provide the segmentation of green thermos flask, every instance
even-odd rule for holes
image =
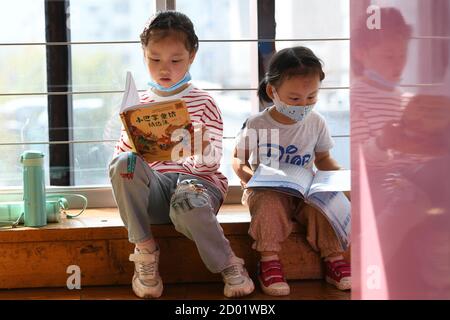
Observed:
[[[23,188],[24,210],[24,225],[31,227],[39,227],[47,225],[46,202],[45,186],[44,163],[44,156],[43,152],[30,150],[31,151],[25,151],[21,156],[20,160],[23,166]]]

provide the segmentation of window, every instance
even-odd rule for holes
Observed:
[[[74,145],[74,185],[99,185],[110,184],[107,169],[113,150],[114,142],[100,142],[117,140],[120,133],[120,122],[117,111],[121,101],[125,80],[125,74],[127,70],[132,70],[136,78],[140,79],[141,89],[144,89],[146,70],[139,43],[139,35],[148,18],[155,12],[155,0],[127,0],[118,1],[102,0],[93,2],[88,0],[70,0],[70,6],[72,51],[72,90],[80,94],[73,94],[73,132],[75,141],[96,141],[89,143],[78,143]]]
[[[224,125],[223,156],[220,170],[227,176],[230,185],[239,185],[239,181],[231,166],[231,156],[234,145],[234,138],[245,120],[252,112],[257,110],[256,88],[258,84],[258,78],[257,43],[251,40],[257,39],[256,1],[252,0],[247,1],[237,0],[211,1],[195,0],[177,0],[176,5],[178,10],[189,16],[192,20],[200,41],[198,54],[191,70],[194,81],[199,87],[206,89],[214,89],[213,94],[222,113]]]
[[[22,175],[19,160],[20,155],[25,149],[30,148],[36,149],[48,154],[48,144],[38,144],[30,146],[23,145],[24,142],[37,141],[48,141],[48,124],[46,111],[47,107],[46,95],[23,95],[29,93],[40,93],[46,91],[46,54],[44,45],[34,45],[33,43],[45,43],[44,1],[23,0],[4,3],[0,12],[0,70],[0,120],[1,124],[0,129],[0,187],[9,186],[18,186],[22,184]],[[46,166],[48,172],[48,158]]]
[[[215,1],[193,0],[165,1],[175,5],[177,10],[186,13],[192,20],[200,40],[200,49],[191,70],[196,85],[213,93],[222,111],[224,120],[224,155],[221,169],[229,179],[231,186],[239,183],[231,168],[231,152],[234,145],[234,137],[248,116],[259,111],[259,102],[256,93],[261,71],[258,62],[258,44],[265,43],[278,49],[299,44],[311,47],[325,63],[326,78],[317,108],[327,119],[336,142],[333,152],[338,161],[349,168],[349,39],[349,0],[330,1],[326,0],[309,1],[305,0],[227,0]],[[71,168],[74,187],[109,185],[107,167],[120,132],[120,121],[118,115],[127,70],[133,71],[139,90],[145,90],[148,77],[138,37],[146,21],[164,1],[148,0],[97,1],[83,0],[70,0],[68,23],[70,30],[70,80],[68,93],[71,103],[72,138],[70,142],[73,149]],[[23,0],[18,2],[8,2],[8,8],[0,13],[0,25],[5,27],[0,28],[0,64],[5,72],[0,73],[0,119],[4,125],[0,129],[0,150],[2,154],[0,170],[0,188],[10,186],[20,187],[22,183],[19,155],[25,150],[32,148],[40,150],[46,154],[46,178],[49,185],[47,91],[44,1]],[[276,20],[276,28],[269,23],[257,23],[262,14],[258,5],[272,4],[264,14]],[[273,32],[275,37],[264,36]],[[19,30],[12,34],[8,29]],[[317,24],[317,19],[327,22]]]
[[[348,0],[331,1],[327,0],[317,0],[313,1],[303,0],[277,0],[275,9],[276,29],[276,50],[297,45],[302,45],[311,48],[324,63],[324,71],[326,76],[322,84],[323,89],[320,91],[319,98],[316,108],[326,119],[336,145],[331,151],[334,158],[345,168],[350,168],[350,137],[349,76],[350,50],[349,41],[350,31],[349,12],[350,6]],[[287,39],[293,41],[277,41]]]

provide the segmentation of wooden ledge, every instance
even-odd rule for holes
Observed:
[[[99,209],[87,209],[83,214],[76,218],[71,219],[63,218],[60,223],[51,223],[46,226],[38,228],[25,227],[22,225],[16,228],[4,227],[0,229],[0,243],[17,242],[54,241],[109,239],[121,239],[126,237],[127,233],[119,213],[118,208],[103,208]],[[237,204],[235,205],[225,205],[221,208],[217,217],[226,235],[247,234],[250,217],[247,207]],[[162,225],[151,225],[152,232],[156,238],[161,237],[183,237],[183,235],[177,232],[171,224],[164,224]],[[75,214],[78,210],[70,210],[69,214]]]

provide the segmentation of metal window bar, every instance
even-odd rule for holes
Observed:
[[[339,37],[335,38],[298,38],[280,39],[272,38],[250,39],[199,39],[199,42],[210,43],[224,43],[247,42],[262,42],[260,43],[269,42],[314,42],[337,41],[348,41],[351,39],[347,37]],[[85,41],[63,42],[39,42],[5,43],[0,43],[0,46],[45,46],[78,45],[88,45],[107,44],[105,45],[114,44],[140,44],[140,42],[135,40],[118,40],[114,41]],[[447,39],[450,37],[428,37],[427,39],[433,38],[440,39]]]
[[[0,142],[0,146],[4,146],[25,145],[47,145],[70,144],[81,144],[104,143],[115,143],[119,140],[115,139],[107,139],[103,140],[80,140],[58,141],[42,141],[20,142]],[[333,138],[346,138],[350,137],[350,135],[332,135]],[[229,136],[224,136],[223,138],[224,140],[228,140],[235,139],[235,137]]]
[[[314,42],[337,41],[348,41],[352,40],[348,37],[339,37],[335,38],[301,38],[279,39],[200,39],[199,42],[212,43],[246,42]],[[0,46],[46,46],[77,45],[118,44],[139,44],[139,41],[131,40],[119,40],[115,41],[85,41],[63,42],[16,42],[12,43],[6,42],[0,43]],[[450,36],[413,36],[410,40],[450,40]]]
[[[17,93],[0,93],[0,97],[3,96],[20,96],[43,95],[71,95],[94,94],[110,94],[123,93],[123,90],[106,90],[104,91],[77,91],[73,92],[69,91],[61,92],[39,92]],[[209,91],[255,91],[259,89],[255,88],[203,88],[204,90]],[[322,87],[321,90],[338,90],[349,89],[349,86],[332,86],[328,87]],[[144,92],[146,90],[137,90],[140,92]]]

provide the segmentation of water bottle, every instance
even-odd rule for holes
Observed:
[[[21,156],[20,160],[23,165],[23,190],[24,196],[24,225],[31,227],[39,227],[47,225],[46,203],[45,186],[44,163],[44,154],[38,151],[31,151],[25,151]]]

